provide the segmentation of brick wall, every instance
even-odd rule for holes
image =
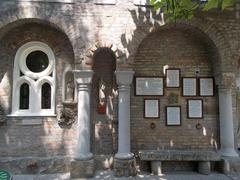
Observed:
[[[131,99],[132,103],[131,110],[131,119],[132,143],[134,150],[145,149],[199,149],[203,148],[212,149],[219,147],[219,131],[218,108],[217,96],[213,97],[195,97],[203,99],[203,107],[204,119],[187,119],[187,98],[181,96],[181,88],[165,88],[165,96],[161,97],[150,97],[160,99],[160,119],[143,119],[143,105],[144,99],[149,97],[136,96],[132,93]],[[181,68],[181,77],[195,77],[195,70],[198,65],[200,68],[200,75],[204,77],[209,76],[213,76],[213,67],[212,62],[214,59],[208,48],[211,48],[211,43],[190,29],[181,27],[181,28],[174,27],[151,34],[142,42],[137,52],[133,66],[135,72],[135,76],[164,76],[163,68],[166,64],[171,68]],[[182,125],[171,127],[166,125],[165,105],[180,105],[182,114]],[[177,94],[179,99],[177,103],[171,104],[168,99],[168,96],[172,93]],[[195,128],[197,123],[201,123],[204,128],[199,130]],[[150,123],[155,123],[157,128],[153,129],[150,128]]]
[[[223,14],[215,13],[199,14],[190,22],[182,22],[178,25],[162,26],[162,22],[150,8],[135,6],[132,1],[123,0],[114,5],[98,5],[91,3],[81,3],[69,4],[59,3],[17,2],[4,1],[0,2],[0,75],[1,79],[0,86],[0,103],[6,115],[11,112],[12,72],[14,56],[18,48],[27,41],[39,40],[48,44],[56,55],[57,81],[56,104],[61,106],[62,94],[62,74],[66,66],[73,64],[77,67],[85,68],[89,52],[94,48],[108,47],[113,50],[112,45],[118,49],[113,51],[116,57],[116,69],[132,68],[136,72],[136,76],[163,76],[163,66],[167,64],[171,67],[180,68],[182,76],[193,76],[197,64],[201,67],[201,76],[217,76],[224,72],[236,73],[236,63],[239,59],[240,26],[232,11]],[[204,120],[191,120],[186,118],[186,98],[181,97],[180,89],[167,89],[165,96],[160,98],[160,118],[155,120],[143,118],[143,97],[134,96],[132,85],[131,103],[131,129],[132,149],[135,153],[139,149],[161,148],[214,148],[219,147],[219,125],[217,96],[204,98]],[[43,124],[26,126],[21,123],[24,118],[12,118],[4,116],[7,122],[0,125],[0,157],[7,157],[16,156],[20,157],[35,156],[55,156],[72,155],[73,148],[75,143],[75,124],[69,129],[59,128],[56,118],[43,118]],[[92,99],[94,101],[92,105],[92,151],[97,154],[116,152],[117,144],[117,114],[114,110],[113,122],[104,116],[100,117],[96,113],[97,82],[94,80]],[[182,126],[176,127],[166,127],[164,107],[168,102],[167,95],[172,92],[179,94],[179,103],[182,107]],[[238,120],[236,113],[236,92],[233,92],[233,101],[235,136],[237,136]],[[195,128],[197,122],[202,123],[206,131],[206,136],[202,131]],[[100,141],[96,141],[96,131],[98,127],[102,133]],[[149,126],[153,121],[157,127],[152,131]],[[117,110],[117,97],[113,105]],[[99,67],[99,71],[105,71],[105,67]],[[237,142],[240,144],[240,137]]]
[[[60,128],[56,118],[44,118],[22,117],[20,118],[8,117],[6,123],[0,126],[0,151],[1,157],[19,157],[38,156],[43,157],[48,156],[69,155],[73,153],[72,148],[76,142],[74,138],[75,134],[75,124],[69,129]],[[41,41],[49,45],[52,49],[55,55],[56,61],[56,103],[57,107],[62,104],[62,76],[65,68],[73,63],[73,52],[67,38],[63,34],[56,30],[36,23],[31,23],[14,29],[5,35],[0,44],[1,64],[0,72],[4,75],[1,84],[0,97],[1,95],[1,104],[5,111],[5,115],[11,113],[12,78],[14,58],[16,52],[19,47],[25,43],[31,41]],[[34,120],[35,122],[39,121],[39,125],[23,125],[23,120]]]

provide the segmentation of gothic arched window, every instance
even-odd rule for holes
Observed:
[[[18,50],[15,57],[14,65],[13,86],[12,109],[12,115],[21,116],[50,116],[55,114],[55,58],[53,52],[50,47],[46,44],[38,41],[32,41],[34,42],[29,42],[21,46]]]

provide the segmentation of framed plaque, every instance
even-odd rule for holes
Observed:
[[[201,99],[188,99],[187,102],[187,117],[190,119],[202,119],[203,117],[203,100]]]
[[[164,78],[162,77],[136,77],[135,80],[135,95],[138,96],[163,96],[164,94]]]
[[[181,106],[166,106],[166,125],[169,126],[180,126],[181,124]]]
[[[166,69],[166,87],[169,88],[179,88],[180,86],[180,69],[174,68],[170,68],[172,69]]]
[[[144,118],[160,118],[159,109],[159,103],[160,105],[159,99],[144,99]]]
[[[189,77],[185,78],[182,78],[182,96],[197,96],[197,79],[194,77]]]
[[[202,77],[200,78],[199,79],[199,88],[200,86],[199,92],[200,96],[214,96],[214,78],[212,77]]]

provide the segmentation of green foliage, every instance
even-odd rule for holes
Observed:
[[[155,10],[156,10],[160,9],[164,14],[168,23],[170,21],[175,21],[179,19],[185,19],[190,20],[193,16],[196,11],[196,10],[200,10],[207,11],[213,9],[218,9],[223,10],[229,6],[233,6],[234,2],[234,0],[210,0],[206,1],[196,0],[150,0],[151,4],[153,5]]]

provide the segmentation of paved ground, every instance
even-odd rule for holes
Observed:
[[[112,171],[97,171],[95,177],[89,179],[94,180],[128,180],[126,179],[133,180],[146,180],[144,179],[151,180],[240,180],[240,175],[235,175],[227,176],[223,174],[220,174],[216,172],[211,173],[211,175],[203,175],[193,172],[186,172],[172,173],[164,174],[161,176],[155,176],[148,174],[139,174],[135,177],[125,178],[115,178]],[[66,174],[61,174],[41,175],[15,175],[13,176],[13,180],[70,180],[70,173],[64,173]]]

